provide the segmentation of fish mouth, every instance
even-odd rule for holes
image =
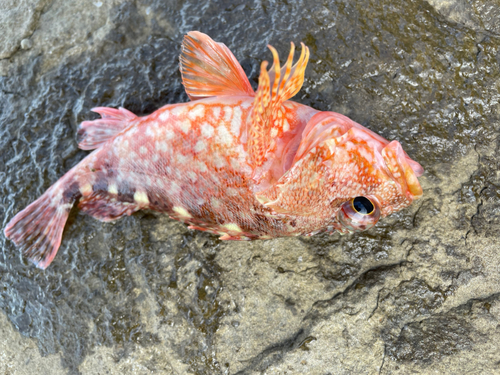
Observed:
[[[407,196],[413,199],[417,199],[421,197],[423,193],[423,191],[417,178],[421,176],[424,172],[424,170],[420,164],[410,159],[403,150],[401,144],[397,141],[391,141],[382,151],[382,157],[384,158],[385,164],[390,173],[391,177],[401,186],[402,192],[406,193]]]

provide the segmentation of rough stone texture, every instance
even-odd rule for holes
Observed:
[[[75,145],[78,122],[96,117],[88,111],[94,106],[123,106],[142,116],[165,104],[188,100],[180,83],[177,55],[184,32],[201,29],[233,50],[256,87],[260,60],[271,58],[265,44],[271,43],[285,56],[291,42],[304,41],[312,50],[303,90],[295,99],[316,108],[343,113],[389,139],[399,139],[407,152],[427,170],[421,180],[425,196],[410,208],[385,219],[369,232],[348,236],[322,236],[254,242],[222,242],[208,234],[188,231],[183,225],[152,213],[141,213],[114,223],[102,223],[75,211],[70,218],[58,256],[45,273],[28,264],[10,242],[0,237],[0,370],[7,374],[149,374],[360,374],[457,373],[487,374],[500,373],[500,156],[499,129],[500,48],[498,3],[492,0],[424,1],[375,0],[319,2],[205,1],[48,1],[1,2],[0,119],[0,217],[3,225],[86,155]]]
[[[30,36],[35,31],[40,14],[45,5],[50,1],[47,0],[2,0],[0,3],[0,59],[10,58],[21,46],[21,41]]]
[[[481,33],[491,33],[500,36],[500,25],[498,22],[500,15],[500,3],[496,0],[425,0],[439,13],[448,21],[461,25]]]

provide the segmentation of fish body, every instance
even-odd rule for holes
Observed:
[[[106,222],[146,209],[162,212],[192,228],[218,234],[222,240],[251,240],[339,231],[345,233],[366,229],[374,225],[379,218],[406,207],[422,194],[417,178],[424,170],[406,155],[397,141],[390,142],[344,116],[331,112],[322,112],[289,100],[301,87],[308,56],[307,47],[303,46],[299,61],[292,66],[294,45],[285,66],[281,68],[276,51],[272,48],[274,63],[268,72],[266,61],[262,64],[258,91],[254,93],[238,62],[227,48],[199,32],[191,32],[185,37],[181,59],[181,74],[191,102],[168,105],[147,116],[139,117],[124,109],[95,108],[101,119],[83,122],[79,128],[80,148],[94,151],[68,172],[38,199],[14,217],[5,229],[6,236],[12,239],[38,267],[45,268],[51,263],[61,243],[62,233],[69,212],[75,203],[84,212]]]

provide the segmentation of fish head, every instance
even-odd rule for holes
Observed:
[[[416,162],[409,158],[398,141],[389,142],[382,137],[342,115],[331,112],[320,112],[311,118],[303,132],[301,141],[290,169],[274,187],[267,192],[265,204],[272,208],[274,212],[315,217],[325,224],[321,231],[348,233],[365,230],[374,226],[380,218],[410,206],[414,200],[422,197],[422,189],[417,178],[423,174],[423,168]]]
[[[380,218],[401,210],[411,205],[414,200],[420,198],[423,192],[417,177],[423,173],[422,167],[406,155],[398,141],[393,141],[383,145],[370,134],[359,128],[351,128],[343,139],[335,147],[335,155],[326,162],[330,168],[331,177],[328,181],[334,186],[341,186],[339,193],[331,203],[338,209],[332,218],[333,226],[342,233],[349,233],[366,230],[374,226]]]

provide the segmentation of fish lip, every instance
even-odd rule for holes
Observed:
[[[407,155],[406,160],[410,167],[413,171],[416,177],[420,177],[424,174],[425,170],[423,168],[419,163],[411,159],[410,159]]]
[[[386,172],[393,181],[398,184],[402,193],[411,200],[418,199],[422,196],[423,192],[417,177],[422,175],[424,171],[420,164],[409,158],[402,148],[401,144],[397,141],[394,140],[381,150],[381,155],[384,161]]]

